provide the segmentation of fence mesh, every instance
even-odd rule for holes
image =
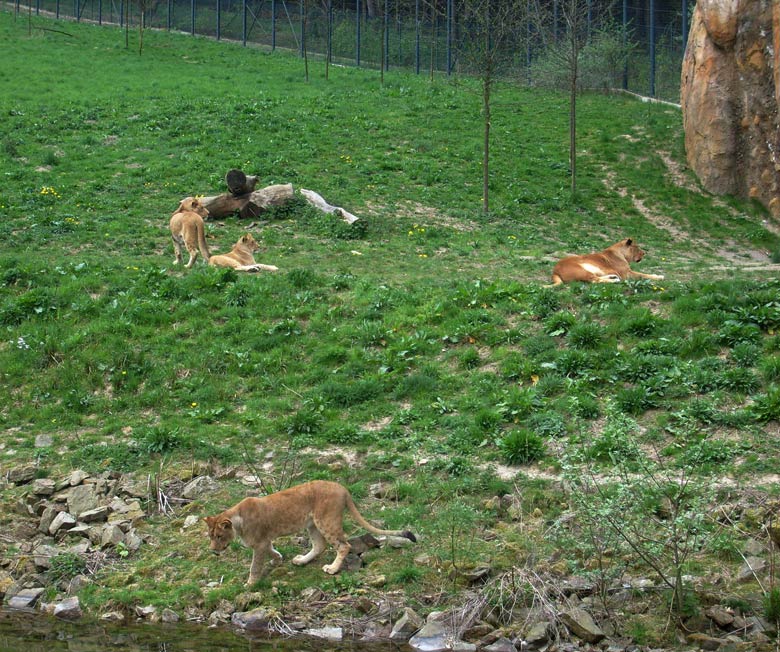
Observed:
[[[466,18],[469,0],[68,0],[17,0],[16,11],[52,15],[58,18],[137,28],[142,19],[145,27],[189,33],[298,52],[331,57],[333,61],[356,66],[410,69],[420,74],[469,72],[460,55],[459,45],[469,38],[471,28]],[[585,61],[581,84],[586,87],[613,87],[673,102],[679,101],[680,71],[690,17],[695,0],[587,0],[588,33],[601,36],[600,50],[595,35],[583,50]],[[505,72],[530,85],[545,81],[548,71],[537,65],[545,59],[549,45],[539,37],[530,9],[542,7],[556,19],[555,30],[563,29],[561,4],[572,0],[527,0],[518,3],[521,14],[525,5],[527,25],[520,19],[509,42],[513,69]],[[604,42],[605,34],[615,41],[611,50]]]

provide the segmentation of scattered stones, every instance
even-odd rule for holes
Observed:
[[[93,510],[98,507],[98,497],[93,485],[85,485],[73,486],[69,492],[67,500],[69,512],[78,518],[83,513]],[[71,476],[71,484],[73,480],[73,473]]]
[[[61,530],[68,530],[76,525],[76,519],[69,513],[65,511],[58,512],[49,527],[49,532],[51,535],[55,535]]]
[[[52,436],[48,434],[40,434],[35,437],[34,448],[43,448],[52,446],[54,442]]]
[[[560,614],[561,621],[567,626],[574,635],[586,642],[591,643],[598,643],[605,638],[605,634],[596,624],[590,614],[581,608],[575,607]]]
[[[419,615],[411,608],[405,608],[402,615],[393,627],[389,638],[393,641],[407,641],[423,626],[423,622]]]
[[[32,493],[41,496],[49,496],[54,493],[56,484],[54,480],[46,478],[41,479],[34,479],[32,486]]]
[[[199,523],[201,519],[195,515],[188,515],[185,519],[183,524],[182,529],[188,529]]]
[[[33,608],[42,594],[44,593],[45,589],[40,587],[35,588],[23,589],[11,597],[7,604],[8,608],[20,610]]]
[[[303,629],[302,634],[315,638],[322,639],[333,642],[340,642],[343,638],[343,629],[340,627],[325,627],[321,628]]]
[[[72,471],[68,479],[68,482],[71,487],[74,487],[82,484],[86,479],[90,477],[89,474],[82,470],[78,469],[73,471]]]
[[[162,622],[167,624],[171,624],[178,623],[180,619],[179,615],[174,611],[170,609],[166,608],[162,610],[161,618]]]
[[[260,607],[250,611],[233,613],[229,620],[232,624],[245,630],[263,630],[267,629],[270,619],[270,615],[267,609]]]
[[[53,611],[53,615],[58,618],[66,620],[76,620],[82,617],[83,613],[80,606],[79,598],[75,596],[72,596],[56,604]]]
[[[441,652],[451,649],[451,641],[452,637],[441,623],[435,621],[427,623],[409,639],[408,644],[411,647],[422,652]]]
[[[504,637],[500,637],[493,643],[485,647],[484,650],[487,652],[516,652],[516,649],[512,641]]]
[[[15,467],[9,470],[7,477],[9,482],[15,484],[25,484],[30,482],[35,478],[36,472],[36,467],[28,464],[27,466]]]
[[[182,491],[182,497],[189,500],[194,500],[204,495],[214,493],[218,487],[218,486],[215,480],[209,476],[201,476],[194,479],[185,485]]]

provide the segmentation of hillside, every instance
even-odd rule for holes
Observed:
[[[504,83],[496,91],[492,130],[491,214],[482,214],[480,96],[474,80],[391,73],[336,67],[312,59],[307,82],[300,58],[182,35],[148,31],[139,56],[134,34],[88,25],[25,18],[2,12],[0,38],[10,44],[0,61],[0,215],[6,231],[0,246],[0,363],[3,494],[0,585],[7,598],[22,587],[42,587],[45,602],[63,598],[73,576],[84,576],[73,590],[88,614],[129,613],[148,605],[201,621],[260,605],[275,610],[275,623],[340,624],[352,629],[396,621],[402,609],[449,612],[462,637],[485,644],[497,632],[517,641],[547,622],[565,637],[563,611],[584,607],[616,645],[677,646],[689,634],[769,645],[780,611],[770,531],[777,521],[780,400],[780,237],[760,206],[705,194],[685,167],[679,110],[622,96],[584,95],[579,100],[579,193],[569,196],[567,97]],[[251,552],[237,545],[212,558],[200,517],[221,511],[243,497],[315,479],[336,480],[348,486],[363,514],[391,529],[413,528],[418,544],[365,552],[359,569],[325,577],[318,562],[301,569],[288,561],[303,549],[297,538],[278,541],[286,560],[247,593],[244,586]],[[259,176],[259,186],[281,183],[311,189],[362,218],[352,228],[297,201],[248,221],[232,217],[205,223],[211,252],[225,252],[247,230],[263,245],[256,259],[279,267],[278,273],[237,273],[197,263],[191,271],[175,268],[167,221],[182,197],[223,193],[225,172],[233,167]],[[636,239],[648,253],[636,270],[665,275],[665,280],[546,288],[554,261],[567,253],[597,251],[627,236]],[[88,545],[72,551],[72,535],[37,531],[43,519],[71,507],[78,486],[89,486],[97,508],[118,499],[113,521],[78,530]]]

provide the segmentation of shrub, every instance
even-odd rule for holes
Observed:
[[[86,559],[81,555],[74,553],[65,552],[53,556],[50,560],[50,566],[48,572],[49,577],[56,583],[69,580],[76,576],[85,572],[87,566]]]
[[[572,313],[565,311],[552,314],[544,320],[544,332],[553,337],[555,337],[566,334],[576,323],[576,318]]]
[[[748,408],[751,414],[758,422],[776,421],[780,421],[780,385],[772,385],[766,393],[756,397],[754,403]]]
[[[527,429],[516,429],[508,432],[499,442],[499,447],[503,460],[509,464],[517,465],[528,464],[541,459],[546,455],[546,446],[541,436]]]
[[[170,429],[159,426],[155,426],[143,432],[139,440],[139,447],[149,453],[153,453],[162,454],[176,449],[183,443],[178,428]]]
[[[764,379],[768,383],[773,383],[780,380],[780,355],[773,355],[762,360],[759,366],[760,371]]]
[[[284,422],[283,426],[286,434],[291,437],[302,435],[312,435],[321,432],[324,421],[323,413],[319,410],[311,407],[304,407],[288,417]]]
[[[572,346],[578,348],[590,349],[598,347],[601,343],[603,339],[603,330],[599,324],[592,322],[584,322],[575,325],[569,332],[568,338]]]
[[[528,421],[528,427],[541,437],[557,438],[564,436],[567,432],[566,422],[563,416],[555,412],[549,411],[533,415]]]
[[[495,431],[499,425],[502,419],[501,413],[496,410],[488,408],[481,408],[476,414],[474,420],[477,427],[481,430],[487,432]]]
[[[726,370],[717,380],[717,386],[722,389],[740,393],[748,394],[758,389],[759,383],[754,373],[749,369],[741,367]]]
[[[762,337],[760,328],[753,324],[743,324],[729,319],[719,330],[717,334],[717,338],[720,344],[726,346],[733,347],[738,344],[743,343],[758,344]]]

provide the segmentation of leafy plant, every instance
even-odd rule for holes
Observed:
[[[506,463],[516,465],[530,464],[543,458],[546,453],[546,447],[542,438],[540,435],[528,429],[512,429],[499,440],[499,448],[503,458]]]

